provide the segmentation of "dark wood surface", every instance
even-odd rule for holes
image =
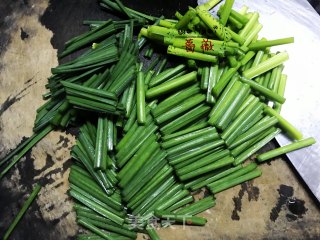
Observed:
[[[82,25],[82,20],[102,20],[113,16],[100,8],[96,1],[86,0],[50,0],[19,0],[15,1],[1,0],[0,6],[0,149],[2,158],[10,148],[14,148],[23,138],[31,135],[35,110],[43,103],[41,96],[45,91],[46,78],[50,76],[50,68],[58,64],[56,50],[61,51],[65,41],[88,29]],[[203,215],[210,220],[205,228],[172,229],[160,230],[161,239],[265,239],[320,239],[320,215],[319,208],[294,171],[284,159],[279,159],[263,166],[263,177],[227,191],[217,197],[217,206]],[[12,239],[74,239],[75,234],[79,232],[72,209],[72,202],[67,193],[69,167],[72,163],[69,152],[74,142],[75,131],[71,130],[67,132],[54,132],[44,139],[17,164],[0,183],[0,238],[24,202],[34,183],[39,182],[44,186],[38,198],[28,211],[12,235]],[[188,5],[195,6],[197,1],[133,1],[125,0],[125,4],[138,10],[146,11],[154,15],[172,17],[176,10],[185,11]],[[294,204],[288,204],[288,199],[297,198]]]

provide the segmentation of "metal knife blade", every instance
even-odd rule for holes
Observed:
[[[287,155],[289,159],[300,175],[318,200],[320,202],[320,96],[320,17],[310,4],[305,0],[280,0],[276,1],[272,0],[236,0],[234,4],[234,9],[239,9],[244,5],[248,6],[250,11],[258,11],[260,15],[259,21],[263,25],[263,29],[258,35],[271,39],[283,38],[292,36],[296,39],[294,44],[286,45],[272,48],[273,51],[288,51],[290,59],[285,64],[284,73],[288,75],[287,87],[285,93],[286,101],[282,108],[281,115],[283,116],[301,131],[305,137],[313,137],[318,141],[313,146],[292,152]],[[281,134],[276,139],[281,146],[285,145],[291,142],[285,135]],[[197,4],[202,4],[204,1],[199,0]]]

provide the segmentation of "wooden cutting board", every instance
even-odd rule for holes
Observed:
[[[41,95],[46,92],[45,85],[50,74],[50,69],[58,64],[57,49],[61,49],[66,40],[86,30],[80,21],[85,20],[107,19],[110,15],[100,9],[96,1],[80,0],[51,1],[45,0],[1,0],[0,5],[0,146],[0,158],[16,146],[23,138],[31,135],[36,109],[43,104]],[[208,218],[208,224],[204,227],[191,227],[173,226],[159,231],[161,238],[166,240],[252,239],[320,239],[320,212],[318,206],[285,159],[277,159],[262,166],[263,173],[262,177],[228,190],[217,195],[216,206],[200,215]],[[12,234],[12,239],[26,240],[30,239],[74,239],[76,234],[84,231],[75,224],[75,215],[72,209],[72,199],[67,195],[69,167],[72,163],[69,152],[74,142],[75,129],[71,129],[67,132],[52,132],[38,144],[0,181],[0,238],[24,202],[34,183],[39,182],[44,186],[35,202]],[[195,1],[124,1],[131,6],[144,11],[149,8],[152,14],[172,16],[176,9],[185,10],[189,4],[196,6]],[[147,236],[139,236],[140,239],[147,239]],[[207,194],[201,191],[200,196]]]

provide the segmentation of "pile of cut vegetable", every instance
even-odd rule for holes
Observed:
[[[148,234],[151,239],[159,239],[155,228],[169,217],[171,223],[204,226],[207,220],[196,215],[215,206],[215,195],[231,187],[260,176],[259,163],[315,143],[313,138],[304,139],[301,133],[279,114],[285,100],[284,95],[287,76],[282,73],[288,54],[284,52],[271,53],[271,46],[293,43],[293,38],[271,40],[258,37],[261,26],[258,12],[249,12],[245,6],[239,10],[231,9],[235,0],[227,0],[217,9],[218,19],[208,12],[222,0],[211,0],[184,13],[175,12],[176,20],[150,16],[124,6],[119,0],[100,0],[101,7],[122,15],[124,20],[85,21],[91,30],[66,42],[64,51],[59,55],[60,59],[88,46],[88,50],[72,60],[53,69],[47,85],[48,93],[43,95],[47,102],[37,110],[33,135],[0,161],[0,179],[4,176],[24,154],[51,131],[76,126],[80,126],[80,132],[71,153],[74,160],[69,176],[70,194],[75,201],[74,207],[78,223],[87,229],[88,233],[79,235],[77,239],[135,239],[140,232]],[[255,154],[281,132],[292,139],[292,144],[260,154]],[[40,189],[37,185],[34,192],[5,235],[6,240]],[[193,197],[194,192],[203,188],[208,189],[212,194],[196,202]],[[165,52],[155,53],[157,46],[167,50],[168,57]]]

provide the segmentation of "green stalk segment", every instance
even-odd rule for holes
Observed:
[[[262,162],[281,155],[306,147],[311,146],[311,145],[316,143],[316,141],[314,138],[310,137],[310,138],[305,139],[294,142],[285,146],[274,149],[267,152],[259,155],[257,156],[257,160],[260,162]]]
[[[0,179],[19,161],[31,148],[43,138],[51,131],[53,130],[53,127],[50,125],[48,126],[39,132],[34,134],[30,139],[30,141],[28,140],[26,141],[26,145],[20,150],[17,153],[17,155],[12,155],[14,154],[7,155],[13,157],[12,161],[1,171],[0,175]],[[5,160],[7,159],[6,157]]]
[[[277,92],[280,96],[284,96],[285,90],[287,79],[287,75],[283,74],[282,74]],[[278,103],[275,103],[274,108],[277,113],[280,113],[281,112],[282,104]]]
[[[255,125],[247,131],[236,138],[233,143],[228,147],[233,148],[234,148],[243,143],[251,139],[256,136],[257,136],[266,130],[278,123],[278,121],[276,117],[269,117],[266,119],[264,118],[261,120]]]
[[[188,98],[193,96],[198,93],[200,93],[200,89],[197,85],[193,85],[191,86],[183,89],[173,94],[169,97],[160,102],[155,108],[151,110],[152,114],[155,118],[165,113],[171,109],[172,109],[178,104],[182,102],[187,100]]]
[[[94,160],[94,169],[97,170],[103,170],[105,171],[107,167],[107,138],[108,138],[107,131],[108,118],[103,118],[99,117],[98,120],[97,132],[96,141],[95,151]]]
[[[22,207],[9,227],[6,231],[3,237],[4,240],[10,239],[9,238],[14,229],[30,206],[40,191],[41,190],[41,186],[38,184],[36,184],[32,192]]]
[[[207,54],[203,53],[195,52],[193,48],[193,44],[191,42],[191,47],[190,51],[188,47],[187,49],[179,48],[175,47],[171,45],[169,45],[167,49],[167,53],[173,55],[190,59],[198,60],[208,62],[217,63],[218,60],[216,56],[214,56]]]
[[[199,217],[194,217],[182,215],[178,215],[165,211],[160,211],[156,210],[155,212],[155,216],[164,219],[169,219],[175,222],[184,224],[189,225],[203,226],[205,225],[207,221],[205,218]]]
[[[137,94],[137,119],[139,124],[144,125],[146,122],[146,118],[145,99],[145,90],[144,73],[142,72],[138,72],[137,79],[137,85],[136,87],[137,91],[136,96]]]
[[[241,164],[240,166],[239,164],[238,166],[231,168],[228,167],[228,169],[220,172],[208,178],[204,179],[201,181],[197,183],[192,186],[191,185],[191,190],[193,190],[194,191],[203,187],[222,178],[231,174],[242,168]]]
[[[241,77],[240,80],[244,83],[249,84],[252,89],[257,91],[262,95],[266,97],[272,101],[275,101],[282,104],[284,103],[286,99],[282,96],[277,93],[274,92],[266,87],[265,87],[258,83],[252,80],[249,80],[243,77]]]
[[[231,12],[233,4],[234,4],[234,0],[226,0],[222,11],[220,15],[220,23],[225,26],[227,22]]]
[[[283,131],[285,131],[287,135],[293,139],[297,140],[301,140],[303,137],[302,133],[297,129],[289,122],[285,119],[273,109],[267,106],[266,106],[264,110],[265,112],[271,116],[275,116],[278,120],[279,125]]]
[[[235,166],[243,162],[249,158],[249,157],[255,153],[265,145],[269,142],[277,135],[281,132],[280,129],[275,129],[274,131],[264,138],[247,149],[235,158],[234,163]]]
[[[179,163],[180,163],[204,153],[210,152],[210,150],[216,149],[224,144],[224,141],[222,140],[217,140],[212,143],[208,143],[202,146],[197,147],[188,151],[178,155],[179,156],[173,156],[168,158],[170,164],[175,165]],[[209,167],[208,169],[210,170],[211,168]],[[214,168],[215,169],[216,169],[215,165]]]
[[[246,79],[251,79],[264,73],[280,65],[284,62],[290,58],[286,52],[282,52],[282,53],[277,54],[274,56],[261,63],[256,66],[249,69],[243,72],[243,77],[248,78]]]
[[[175,46],[173,47],[185,49],[191,52],[205,53],[211,55],[219,56],[223,57],[227,55],[235,55],[239,46],[239,44],[234,42],[225,42],[223,41],[204,38],[165,38],[164,41],[165,44]]]
[[[239,165],[233,168],[234,169],[238,169],[223,177],[218,179],[207,185],[208,188],[210,189],[214,188],[231,180],[237,178],[246,174],[256,169],[257,168],[257,164],[253,162],[251,162],[245,166],[241,165]]]
[[[180,19],[179,20],[174,27],[177,29],[184,29],[189,23],[196,15],[196,13],[194,9],[190,8],[189,9],[184,16]]]
[[[72,189],[71,191],[70,189],[70,195],[76,199],[80,202],[96,212],[101,215],[113,221],[114,222],[119,224],[122,225],[124,221],[124,219],[106,209],[97,203],[88,198],[84,196],[78,192]]]
[[[183,181],[190,179],[194,177],[200,176],[202,174],[207,173],[213,170],[221,168],[225,166],[231,165],[234,161],[234,158],[230,156],[226,156],[226,157],[220,159],[210,164],[195,170],[195,171],[179,176],[179,178]]]
[[[247,36],[252,29],[255,25],[257,22],[258,24],[259,14],[256,12],[254,12],[245,26],[242,30],[239,35],[243,38],[247,37]]]
[[[157,233],[155,229],[153,229],[155,228],[151,226],[147,226],[146,229],[147,232],[151,240],[160,240],[160,238]]]
[[[216,133],[216,132],[215,128],[209,127],[205,128],[204,128],[187,133],[180,136],[175,137],[161,143],[161,146],[165,149],[167,149],[180,144],[188,141],[210,133]]]
[[[154,87],[166,81],[175,76],[186,68],[184,64],[181,64],[177,66],[176,67],[167,69],[164,71],[160,73],[152,78],[151,79],[148,85],[149,85],[149,89],[150,88]]]
[[[202,199],[191,204],[186,207],[180,209],[174,212],[174,214],[179,215],[189,215],[193,216],[206,210],[211,208],[215,206],[215,199],[212,197],[206,197]]]
[[[235,178],[227,182],[223,183],[222,184],[210,189],[213,194],[219,193],[220,192],[229,188],[237,185],[246,181],[248,181],[260,176],[261,176],[262,172],[260,169],[256,169],[248,173],[237,178]]]
[[[210,0],[204,3],[205,4],[200,5],[202,9],[206,10],[208,11],[221,2],[221,0]]]
[[[288,37],[290,38],[286,38],[274,40],[262,40],[254,42],[249,45],[249,49],[252,50],[262,50],[269,47],[286,44],[294,43],[294,37]]]
[[[198,94],[185,100],[181,103],[175,107],[166,112],[159,116],[155,118],[155,121],[159,124],[161,124],[174,118],[189,110],[196,106],[205,101],[205,96],[202,94]]]
[[[186,166],[176,170],[176,171],[178,175],[182,175],[195,171],[199,170],[200,168],[219,160],[220,159],[229,155],[230,151],[226,149],[221,151],[216,151],[210,154],[205,157],[198,160]]]
[[[153,98],[158,97],[166,93],[172,92],[174,90],[178,89],[183,86],[192,82],[195,82],[197,77],[197,72],[195,71],[189,73],[179,77],[167,82],[161,84],[153,88],[149,89],[146,93],[146,97],[149,99]]]
[[[103,231],[95,226],[89,221],[83,218],[79,218],[77,221],[79,224],[93,232],[104,239],[111,240],[115,240],[117,239],[113,237],[109,234]]]

